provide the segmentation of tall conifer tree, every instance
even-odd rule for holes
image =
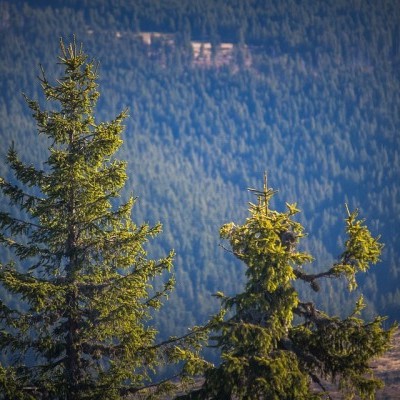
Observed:
[[[266,178],[263,191],[252,190],[258,196],[258,203],[250,205],[250,216],[243,225],[227,224],[221,228],[221,237],[229,241],[234,255],[245,263],[247,280],[244,292],[230,298],[218,293],[229,318],[219,325],[220,332],[214,338],[222,353],[222,361],[219,367],[208,370],[202,387],[179,399],[232,399],[305,400],[330,398],[325,381],[334,381],[349,400],[356,394],[362,399],[373,399],[376,389],[383,384],[373,376],[369,363],[373,358],[387,351],[393,329],[383,330],[382,323],[384,318],[378,317],[366,324],[358,315],[364,306],[362,298],[357,301],[353,314],[343,319],[328,315],[317,309],[313,303],[301,300],[294,284],[296,280],[310,284],[314,291],[319,291],[318,281],[322,278],[347,278],[350,290],[356,288],[355,273],[367,271],[369,264],[378,262],[382,246],[378,238],[374,238],[362,221],[357,218],[357,212],[348,212],[346,223],[347,238],[344,251],[337,262],[327,271],[315,274],[307,274],[303,266],[312,260],[311,255],[298,250],[298,243],[304,237],[303,226],[292,218],[298,211],[296,204],[287,204],[287,211],[279,212],[270,209],[270,201],[275,192],[268,188]]]
[[[117,206],[116,200],[127,179],[125,162],[114,160],[113,155],[122,143],[124,111],[110,122],[95,124],[94,109],[98,97],[96,68],[76,43],[65,46],[61,40],[59,62],[64,68],[64,75],[52,85],[43,73],[40,80],[47,101],[56,102],[55,111],[43,110],[36,101],[27,100],[40,132],[51,140],[50,153],[45,170],[41,170],[20,161],[14,148],[9,149],[8,162],[16,177],[16,184],[0,179],[1,190],[26,217],[16,218],[3,210],[0,214],[0,242],[14,251],[16,261],[0,266],[0,284],[25,305],[18,310],[2,301],[0,305],[0,351],[8,356],[9,363],[0,367],[0,399],[120,399],[137,392],[155,395],[173,386],[167,378],[162,384],[149,383],[149,376],[157,366],[170,362],[187,361],[179,374],[183,376],[198,371],[206,364],[198,357],[199,343],[206,333],[203,329],[194,329],[183,338],[173,338],[157,345],[155,341],[156,331],[149,326],[150,312],[160,307],[162,298],[170,292],[174,284],[172,277],[162,282],[160,289],[154,286],[154,280],[172,268],[173,252],[159,260],[148,259],[144,246],[148,239],[158,234],[162,226],[137,225],[130,220],[134,197]]]

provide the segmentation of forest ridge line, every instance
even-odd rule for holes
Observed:
[[[264,51],[263,46],[253,44],[249,45],[226,41],[222,41],[216,44],[206,40],[192,40],[188,39],[193,56],[191,65],[195,67],[210,68],[214,67],[219,68],[225,66],[238,67],[238,58],[241,57],[240,64],[241,68],[258,70],[252,57]],[[158,31],[144,31],[133,33],[130,31],[123,31],[117,30],[112,32],[116,40],[121,39],[127,36],[132,36],[133,39],[139,39],[148,49],[148,55],[154,55],[153,45],[158,42],[163,46],[177,46],[177,39],[178,33],[169,33]],[[343,60],[336,60],[337,67],[340,69],[356,69],[364,73],[373,73],[375,67],[368,59],[361,59],[355,55],[351,62]],[[314,76],[318,75],[318,67],[306,65],[307,64],[301,56],[299,61],[302,72],[308,72]],[[288,58],[285,53],[278,55],[273,52],[267,56],[281,64],[281,59]],[[89,36],[95,34],[95,30],[90,28],[86,31]],[[301,55],[301,50],[298,54]]]
[[[232,42],[222,42],[215,46],[215,53],[213,56],[214,46],[210,41],[190,40],[190,43],[193,54],[193,58],[192,65],[202,67],[220,67],[224,65],[235,65],[235,60],[234,55],[235,47],[239,45]],[[149,51],[153,43],[159,40],[163,45],[176,46],[176,34],[152,31],[142,31],[144,32],[134,33],[133,37],[141,40],[143,44],[149,47]],[[251,53],[247,45],[242,45],[244,52],[244,66],[249,67],[252,65],[251,58]],[[131,32],[114,31],[115,39],[119,39],[127,35],[131,35]],[[92,35],[96,32],[92,29],[88,29],[87,34]]]

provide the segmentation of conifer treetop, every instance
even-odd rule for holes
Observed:
[[[331,381],[350,399],[357,395],[362,399],[373,398],[375,391],[382,386],[382,382],[375,378],[370,367],[371,360],[385,352],[390,347],[390,339],[395,327],[385,330],[383,326],[384,318],[378,317],[366,323],[359,315],[365,306],[362,296],[356,303],[353,311],[346,319],[328,315],[318,309],[312,301],[306,301],[300,297],[295,281],[299,281],[311,286],[314,291],[320,291],[319,281],[324,278],[346,278],[350,291],[356,287],[355,274],[364,272],[378,260],[382,247],[378,237],[374,238],[362,220],[358,220],[358,211],[350,212],[346,206],[347,215],[345,221],[347,237],[344,250],[337,261],[328,270],[314,274],[306,272],[308,263],[313,260],[311,255],[298,249],[299,242],[305,238],[303,226],[293,218],[300,211],[296,204],[287,204],[284,213],[270,209],[270,201],[276,192],[267,186],[267,179],[264,175],[264,186],[262,191],[250,189],[257,197],[257,204],[250,203],[249,216],[241,226],[230,222],[220,228],[221,237],[229,241],[233,255],[243,261],[246,268],[246,284],[243,292],[229,297],[220,292],[216,295],[222,300],[222,308],[229,316],[220,323],[213,340],[222,353],[222,363],[217,367],[207,370],[203,386],[182,396],[180,400],[195,399],[315,399],[330,398],[325,381]]]
[[[201,372],[208,364],[199,355],[201,343],[207,336],[207,327],[194,328],[186,335],[157,343],[155,339],[157,333],[150,323],[152,313],[160,309],[162,302],[174,287],[173,264],[173,251],[158,260],[148,259],[145,244],[161,232],[161,225],[135,224],[131,217],[136,199],[131,196],[125,201],[121,201],[121,191],[127,180],[126,163],[115,159],[114,154],[122,143],[123,122],[127,115],[125,110],[109,122],[96,123],[94,110],[99,94],[97,87],[97,68],[75,41],[66,47],[61,39],[59,63],[64,74],[52,84],[43,71],[39,79],[48,104],[53,105],[52,109],[43,109],[37,101],[26,99],[37,124],[38,133],[52,139],[45,170],[23,164],[13,146],[8,153],[8,164],[15,177],[16,184],[0,178],[0,189],[20,211],[23,216],[17,218],[9,211],[0,211],[0,244],[12,250],[15,258],[0,268],[0,282],[3,288],[23,301],[24,306],[17,310],[0,297],[0,350],[9,356],[9,363],[0,367],[0,398],[25,399],[41,398],[70,400],[91,399],[121,399],[137,393],[155,397],[171,390],[177,379],[188,380],[192,374]],[[184,365],[175,376],[159,381],[151,381],[150,377],[158,366],[180,362]]]

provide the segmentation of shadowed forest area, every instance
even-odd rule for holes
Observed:
[[[379,1],[228,1],[96,0],[44,1],[0,0],[0,174],[11,179],[3,159],[12,142],[25,162],[41,166],[48,148],[37,136],[35,125],[22,93],[45,104],[36,77],[42,64],[49,79],[59,75],[54,62],[61,36],[67,41],[75,35],[78,43],[82,42],[86,52],[97,60],[101,95],[96,112],[101,120],[106,120],[128,107],[129,112],[119,158],[128,162],[127,198],[131,192],[138,198],[133,221],[162,222],[164,232],[148,249],[155,258],[171,248],[175,249],[176,290],[154,322],[162,336],[183,332],[188,326],[204,322],[219,306],[211,295],[220,289],[228,294],[237,292],[243,286],[243,269],[219,244],[219,227],[226,222],[243,220],[247,214],[243,204],[253,199],[246,188],[260,186],[264,171],[268,172],[270,186],[279,189],[275,206],[282,209],[286,201],[297,203],[302,212],[298,218],[307,230],[306,248],[317,258],[308,271],[324,269],[337,259],[343,243],[345,203],[352,209],[359,208],[375,235],[381,234],[384,247],[381,262],[362,277],[358,285],[368,304],[365,316],[369,318],[378,313],[389,316],[391,322],[400,316],[399,260],[400,176],[400,9],[396,0]],[[335,283],[328,281],[317,295],[306,285],[299,290],[329,312],[346,315],[359,292],[349,295],[343,282]],[[1,248],[1,260],[13,258]]]

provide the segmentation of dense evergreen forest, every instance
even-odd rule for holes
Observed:
[[[275,206],[283,209],[285,202],[296,202],[302,210],[299,219],[308,231],[307,248],[317,258],[308,270],[324,269],[339,255],[343,241],[345,202],[352,208],[358,207],[375,235],[380,234],[385,245],[381,262],[358,283],[369,304],[367,317],[379,312],[397,320],[400,314],[400,230],[400,8],[397,0],[374,1],[242,0],[94,0],[0,0],[0,96],[1,174],[6,177],[5,153],[12,142],[25,161],[40,166],[48,148],[38,137],[33,119],[21,93],[43,102],[37,79],[41,62],[50,80],[58,75],[53,62],[58,50],[58,37],[70,40],[74,34],[86,52],[98,60],[101,94],[96,114],[105,121],[127,107],[131,116],[126,123],[124,145],[118,156],[128,162],[129,190],[139,197],[133,217],[134,221],[162,222],[165,231],[150,249],[151,255],[165,254],[165,249],[175,248],[176,290],[164,307],[163,317],[154,321],[163,335],[177,333],[192,324],[204,322],[219,305],[211,295],[219,289],[229,294],[242,287],[243,270],[219,244],[218,228],[226,222],[243,220],[247,213],[242,205],[253,199],[245,188],[261,186],[264,171],[268,171],[270,185],[279,189]],[[328,283],[317,296],[306,286],[301,290],[331,312],[347,314],[349,301],[344,282],[338,284]],[[13,257],[0,249],[2,259]]]

